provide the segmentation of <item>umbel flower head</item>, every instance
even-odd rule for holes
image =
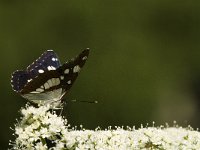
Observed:
[[[55,111],[50,110],[50,105],[47,105],[36,108],[32,106],[27,105],[26,108],[21,109],[21,112],[22,116],[20,122],[18,122],[15,126],[15,133],[14,133],[17,137],[14,143],[10,144],[14,147],[11,149],[48,149],[49,147],[53,147],[56,143],[57,140],[61,138],[62,134],[66,129],[67,131],[67,120],[56,114]]]
[[[27,106],[21,110],[22,117],[21,117],[19,122],[15,125],[14,134],[16,137],[15,141],[10,141],[11,149],[18,150],[49,150],[47,149],[54,150],[140,150],[138,149],[147,150],[151,149],[160,150],[172,150],[176,149],[189,150],[196,150],[200,149],[200,132],[192,130],[191,128],[173,127],[149,127],[137,129],[128,127],[129,128],[125,129],[117,127],[113,130],[110,126],[107,130],[102,130],[98,128],[94,130],[89,130],[83,129],[78,130],[75,128],[70,129],[69,125],[67,124],[67,120],[62,117],[57,115],[54,111],[50,110],[50,106],[47,105],[36,108],[32,106]]]

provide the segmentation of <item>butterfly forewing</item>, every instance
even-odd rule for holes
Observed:
[[[30,65],[27,67],[27,71],[30,75],[31,78],[33,78],[39,75],[39,74],[49,70],[56,70],[59,66],[60,68],[61,64],[59,60],[57,55],[56,54],[53,50],[48,50],[45,52],[36,60]]]
[[[87,49],[85,50],[76,57],[68,62],[64,64],[60,67],[58,68],[58,72],[62,73],[61,74],[60,78],[63,80],[61,80],[61,84],[63,88],[63,89],[68,90],[69,90],[76,79],[78,75],[79,72],[84,65],[86,61],[89,54],[89,49]]]

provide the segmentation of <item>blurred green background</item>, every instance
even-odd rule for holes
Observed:
[[[171,124],[175,120],[182,126],[192,125],[195,128],[200,127],[200,40],[200,3],[194,0],[188,1],[157,0],[153,1],[143,0],[128,0],[124,1],[112,0],[103,1],[99,0],[79,1],[56,0],[42,1],[15,1],[1,0],[0,5],[0,49],[1,53],[0,66],[1,77],[0,92],[1,99],[0,103],[1,135],[0,143],[1,149],[6,149],[9,139],[13,139],[12,132],[9,127],[14,127],[15,119],[20,117],[18,112],[21,107],[25,105],[26,101],[18,95],[11,89],[10,82],[10,76],[12,72],[18,69],[24,69],[46,50],[51,49],[55,50],[62,62],[72,58],[85,48],[89,46],[91,50],[90,56],[82,71],[67,97],[68,100],[76,99],[79,100],[98,100],[100,104],[74,103],[68,103],[66,107],[65,114],[69,122],[72,126],[82,124],[85,128],[92,129],[98,126],[104,128],[110,125],[129,126],[144,124],[155,121],[157,125],[161,125],[167,122]]]

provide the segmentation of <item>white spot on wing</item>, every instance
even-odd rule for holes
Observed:
[[[56,61],[57,59],[53,57],[52,60],[52,61]]]
[[[73,71],[74,73],[79,72],[81,68],[80,69],[79,65],[76,65],[73,69]]]
[[[57,69],[53,66],[49,66],[46,68],[50,71],[51,70],[55,70]]]
[[[52,79],[50,79],[46,82],[50,85],[48,86],[51,87],[53,86]]]
[[[52,85],[55,86],[56,86],[56,79],[54,78],[50,79],[52,80]]]
[[[53,66],[51,66],[52,70],[56,70],[57,69]]]
[[[34,93],[32,94],[37,93],[41,93],[38,91],[33,91],[29,93]]]
[[[68,74],[69,73],[69,69],[66,69],[64,72],[64,74]]]
[[[69,84],[71,84],[71,80],[70,80],[66,82]]]
[[[63,80],[64,78],[64,76],[60,76],[60,79]]]
[[[60,79],[59,78],[55,78],[55,82],[57,86],[58,85],[60,84]]]
[[[46,82],[44,85],[45,89],[49,89],[50,88],[48,83]]]
[[[88,59],[87,58],[87,56],[85,56],[81,59],[84,60]]]
[[[44,73],[44,70],[40,69],[37,71],[40,73]]]
[[[33,80],[31,79],[26,80],[29,82]]]
[[[36,91],[39,92],[43,92],[44,90],[40,88],[37,88]]]

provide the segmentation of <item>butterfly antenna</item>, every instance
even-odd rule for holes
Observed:
[[[79,102],[83,103],[81,102],[86,103],[95,103],[95,104],[99,102],[97,101],[87,101],[81,100],[83,101],[78,101],[75,99],[70,101],[73,102]]]

